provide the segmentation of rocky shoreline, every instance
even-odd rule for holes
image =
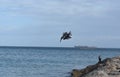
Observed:
[[[73,69],[71,73],[71,77],[120,77],[120,56],[117,57],[109,58],[104,59],[104,60],[93,65],[90,65],[85,68],[80,70],[78,69]]]

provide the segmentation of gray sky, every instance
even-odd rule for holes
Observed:
[[[0,0],[0,46],[48,46],[67,47],[71,47],[75,45],[84,45],[102,47],[119,47],[120,49],[120,35],[119,37],[120,31],[120,0]],[[60,38],[62,34],[65,31],[71,31],[73,36],[72,35],[73,38],[69,40],[63,41],[60,44]]]

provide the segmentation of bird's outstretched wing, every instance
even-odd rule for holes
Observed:
[[[62,41],[63,37],[61,37],[60,39],[60,43]]]
[[[66,37],[67,33],[68,32],[64,32],[61,38],[60,39],[60,43],[62,40],[63,39]]]

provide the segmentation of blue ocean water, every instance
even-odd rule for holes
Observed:
[[[73,68],[74,69],[80,69],[85,67],[88,65],[90,65],[98,62],[98,56],[101,55],[102,59],[109,58],[109,57],[120,56],[120,49],[94,49],[88,50],[90,49],[85,49],[67,48],[60,48],[38,47],[0,47],[0,77],[65,77],[69,76],[69,72],[71,72]]]

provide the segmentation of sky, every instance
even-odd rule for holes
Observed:
[[[120,4],[120,0],[0,0],[0,46],[40,46],[61,47],[72,47],[76,45],[80,45],[95,46],[99,47],[116,48],[120,48]],[[72,39],[66,40],[65,40],[60,43],[60,36],[61,38],[63,32],[67,32],[71,31],[72,33]]]

